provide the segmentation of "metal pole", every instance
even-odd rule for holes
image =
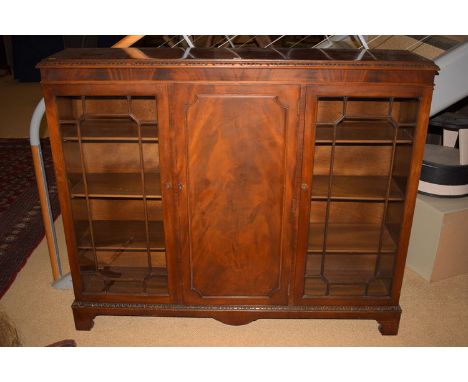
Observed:
[[[45,232],[48,248],[53,277],[55,282],[62,277],[62,272],[57,241],[52,212],[49,198],[47,182],[40,143],[39,132],[42,119],[45,113],[45,103],[43,97],[36,107],[33,113],[30,125],[30,143],[32,152],[34,167],[37,183]]]
[[[369,49],[369,47],[363,35],[357,35],[358,38],[361,44],[364,49]]]
[[[192,41],[188,35],[182,35],[184,39],[190,48],[196,47],[195,46]]]

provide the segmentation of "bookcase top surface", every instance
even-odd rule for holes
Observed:
[[[358,67],[381,68],[388,67],[402,69],[408,68],[434,71],[438,69],[433,62],[409,51],[389,50],[330,49],[278,48],[159,48],[81,48],[79,49],[66,49],[43,60],[38,64],[38,68],[65,67],[71,66],[92,67],[113,66],[117,67],[136,66],[150,67],[163,66],[266,66],[333,67],[340,68],[358,66]]]

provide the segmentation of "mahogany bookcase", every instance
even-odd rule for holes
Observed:
[[[263,318],[350,318],[378,320],[381,334],[397,334],[400,317],[399,298],[422,158],[436,67],[432,62],[406,51],[380,51],[300,49],[69,49],[39,63],[75,296],[73,307],[76,329],[90,330],[96,315],[137,315],[211,317],[234,326]]]

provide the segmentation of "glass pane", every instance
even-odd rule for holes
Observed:
[[[105,115],[116,116],[127,116],[129,113],[129,102],[128,97],[122,96],[89,96],[87,97],[83,97],[83,103],[84,113],[88,116],[94,116],[92,115],[101,116]]]
[[[156,101],[155,97],[58,97],[58,108],[68,182],[70,192],[76,242],[84,292],[90,293],[141,294],[168,294],[163,209],[159,170],[159,144],[157,124]]]
[[[59,120],[62,124],[66,121],[75,122],[80,119],[83,114],[83,101],[82,97],[57,97],[56,101]]]
[[[148,256],[146,252],[140,252],[125,250],[117,251],[97,251],[96,256],[98,260],[98,270],[86,270],[82,269],[82,280],[87,292],[94,293],[127,293],[136,294],[140,293],[167,294],[167,276],[165,258],[165,252],[150,252],[150,258],[153,265],[151,272],[148,271]],[[90,259],[94,256],[93,250],[80,251],[80,258],[86,257]]]
[[[416,127],[419,103],[418,99],[336,97],[319,99],[318,104],[314,161],[311,196],[311,207],[304,293],[305,297],[324,296],[388,296],[390,292],[405,203],[407,181],[410,171],[413,138]]]
[[[139,148],[137,143],[93,142],[65,142],[64,148],[72,196],[84,197],[85,191],[92,197],[142,197],[144,189],[147,198],[156,199],[161,199],[159,168],[159,152],[158,145],[146,143],[141,145],[144,168],[144,179],[143,179]],[[86,176],[84,178],[82,166],[84,167]],[[146,184],[143,190],[143,180]]]

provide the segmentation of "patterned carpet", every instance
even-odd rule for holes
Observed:
[[[42,221],[39,198],[36,183],[30,146],[28,139],[0,139],[0,298],[4,295],[12,283],[34,249],[44,237],[44,229]],[[60,212],[53,171],[52,160],[49,141],[44,138],[41,143],[51,202],[54,219],[58,216]]]

